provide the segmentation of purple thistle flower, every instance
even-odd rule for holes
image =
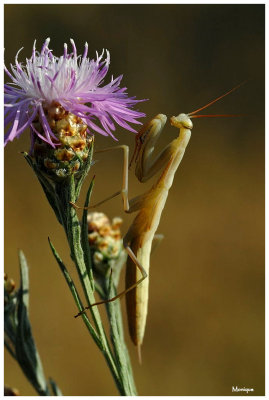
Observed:
[[[128,97],[126,89],[119,86],[122,79],[122,75],[101,87],[109,68],[110,58],[109,53],[106,49],[106,58],[103,59],[104,50],[100,56],[96,52],[96,60],[88,58],[88,44],[86,43],[83,55],[77,55],[77,50],[74,42],[71,38],[72,52],[68,53],[67,44],[64,44],[64,54],[60,57],[54,56],[48,46],[50,41],[49,37],[43,45],[40,54],[36,49],[34,44],[31,58],[26,60],[25,66],[17,60],[20,49],[15,58],[15,65],[11,65],[11,73],[5,66],[5,71],[12,82],[5,85],[4,95],[5,115],[5,125],[12,123],[5,137],[5,144],[21,134],[26,128],[30,127],[32,138],[36,135],[53,147],[58,144],[58,139],[53,132],[46,116],[46,110],[53,103],[58,103],[67,111],[79,117],[91,130],[106,136],[110,135],[116,140],[112,132],[116,129],[115,123],[132,132],[136,132],[128,123],[141,124],[137,119],[145,116],[144,113],[134,110],[133,106],[144,100],[138,100],[134,97]],[[40,132],[36,129],[33,122],[38,118],[42,128]],[[101,126],[97,126],[98,120]]]

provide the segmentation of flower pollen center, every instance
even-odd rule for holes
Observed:
[[[54,136],[52,140],[55,145],[55,149],[41,139],[46,134],[39,113],[33,123],[33,129],[40,134],[40,136],[34,135],[34,144],[33,151],[35,159],[49,172],[56,172],[56,176],[65,177],[71,173],[79,171],[83,163],[87,160],[89,151],[89,145],[94,138],[87,133],[87,126],[80,117],[66,110],[60,103],[54,101],[49,105],[43,105],[44,112],[50,128]]]

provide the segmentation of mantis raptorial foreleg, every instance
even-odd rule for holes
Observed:
[[[152,159],[152,153],[154,150],[154,145],[161,133],[166,122],[167,118],[164,114],[160,114],[153,118],[149,123],[145,124],[137,135],[135,151],[130,163],[131,164],[135,158],[136,165],[136,176],[140,182],[145,182],[155,174],[166,164],[171,156],[170,145],[167,146],[159,155]],[[123,163],[122,188],[108,197],[97,203],[88,207],[88,209],[95,208],[101,205],[119,195],[122,196],[124,211],[130,213],[138,210],[145,198],[144,194],[129,200],[128,195],[128,177],[129,155],[129,147],[126,145],[119,145],[98,150],[94,153],[100,153],[122,149],[124,154]],[[143,145],[144,139],[149,136],[151,140],[150,146],[144,147]],[[75,208],[84,208],[78,206],[74,203],[72,203]],[[140,157],[141,162],[137,162],[138,157]]]

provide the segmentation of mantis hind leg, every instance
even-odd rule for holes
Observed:
[[[137,258],[132,250],[129,246],[126,246],[125,248],[128,254],[128,255],[139,270],[141,272],[142,276],[139,280],[117,295],[109,299],[101,301],[94,303],[89,306],[85,307],[82,311],[75,315],[75,318],[83,314],[86,310],[91,308],[91,307],[103,304],[108,304],[106,303],[112,302],[120,298],[140,284],[143,280],[147,278],[147,273],[143,267],[139,262]]]
[[[122,192],[122,190],[120,190],[101,201],[92,205],[88,207],[81,207],[72,202],[70,203],[77,209],[84,209],[89,210],[93,208],[95,208],[105,203],[115,197],[121,194]]]

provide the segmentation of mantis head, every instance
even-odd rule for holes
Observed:
[[[176,116],[171,117],[170,121],[173,126],[180,129],[180,128],[191,129],[193,128],[193,124],[190,118],[187,114],[182,113],[175,117]]]

